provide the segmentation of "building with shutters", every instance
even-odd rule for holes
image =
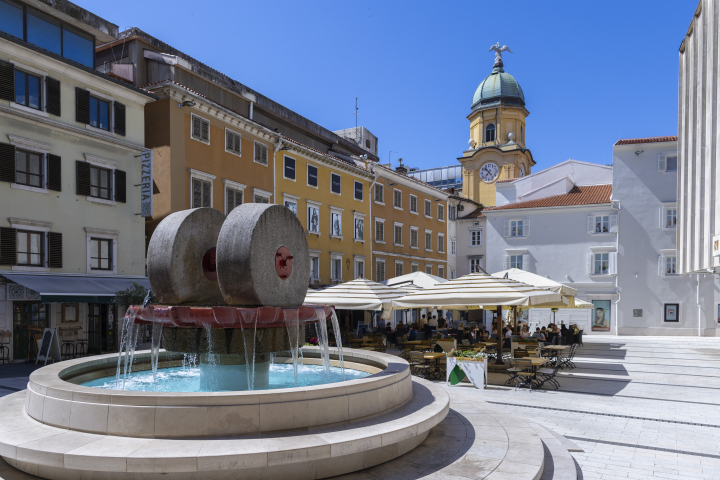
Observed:
[[[118,27],[68,2],[28,1],[0,0],[0,200],[0,330],[11,330],[10,357],[18,361],[32,356],[31,328],[51,327],[78,332],[90,351],[113,350],[118,316],[123,314],[112,302],[117,291],[127,288],[134,281],[145,283],[144,222],[140,215],[140,172],[138,155],[144,150],[144,107],[154,96],[94,70],[94,46],[117,37]]]
[[[373,280],[380,282],[395,277],[414,272],[421,271],[444,278],[448,276],[447,258],[448,254],[448,226],[447,215],[449,194],[409,176],[407,168],[401,165],[395,170],[376,163],[373,167],[377,178],[372,190],[373,253]]]

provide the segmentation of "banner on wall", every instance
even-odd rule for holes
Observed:
[[[141,161],[141,217],[152,217],[153,213],[153,151],[146,151],[141,153],[140,157]]]
[[[611,300],[593,300],[593,309],[591,323],[591,331],[608,332],[611,330]]]

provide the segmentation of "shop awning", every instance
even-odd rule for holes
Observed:
[[[129,288],[135,282],[149,289],[150,285],[147,277],[135,276],[111,276],[34,274],[15,272],[2,272],[0,275],[39,294],[41,302],[46,303],[112,303],[117,292]]]

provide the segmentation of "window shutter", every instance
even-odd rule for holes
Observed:
[[[49,190],[58,191],[58,192],[62,190],[61,167],[61,157],[57,155],[51,154],[47,154],[48,168],[48,176],[47,187]]]
[[[231,188],[226,188],[226,214],[229,214],[233,209],[235,204],[234,195],[234,190],[230,189]]]
[[[16,178],[15,174],[16,172],[15,146],[10,144],[0,143],[0,181],[15,183]]]
[[[658,259],[658,275],[661,276],[665,276],[666,268],[665,264],[666,262],[666,258],[664,254],[661,254]]]
[[[530,268],[530,255],[528,254],[523,254],[522,259],[522,269],[526,271],[530,271],[529,266]]]
[[[114,175],[115,179],[114,183],[115,191],[115,202],[126,203],[126,172],[121,170],[115,170]]]
[[[503,223],[503,237],[505,237],[506,238],[510,236],[510,222],[509,220],[505,220]]]
[[[211,182],[202,181],[202,207],[211,207]]]
[[[114,102],[114,132],[119,135],[126,136],[126,106],[123,104],[118,102]]]
[[[508,255],[504,255],[503,258],[503,270],[505,270],[509,269],[509,260],[510,260]]]
[[[595,231],[595,217],[591,214],[589,217],[588,215],[587,232],[589,234],[593,234]]]
[[[587,261],[586,272],[589,276],[593,274],[593,264],[594,256],[592,253],[588,253],[587,256]]]
[[[529,219],[524,219],[523,222],[523,236],[527,237],[528,235],[529,237]]]
[[[616,274],[617,272],[617,253],[615,252],[610,252],[608,258],[609,256],[609,273],[612,274]]]
[[[16,265],[17,261],[16,234],[16,229],[10,228],[0,227],[0,265]]]
[[[86,162],[76,161],[76,194],[82,196],[90,196],[91,192],[90,183],[90,164]]]
[[[610,215],[610,232],[613,233],[617,233],[618,231],[618,216],[619,215],[615,214],[614,215]]]
[[[667,168],[667,156],[663,154],[659,155],[658,156],[658,172],[665,172]]]
[[[47,113],[57,116],[61,116],[61,96],[60,81],[46,76],[46,88],[47,98],[46,107]]]
[[[201,121],[201,137],[202,141],[207,142],[209,142],[209,122],[205,121]]]
[[[62,233],[54,232],[48,232],[48,251],[49,255],[48,262],[48,268],[63,268],[62,255]]]
[[[659,224],[660,228],[664,228],[666,226],[665,223],[666,210],[664,206],[661,206],[659,210]]]
[[[77,87],[76,88],[76,121],[80,123],[86,124],[90,124],[90,94],[87,90]]]
[[[0,99],[11,101],[15,101],[14,67],[12,63],[0,61]]]

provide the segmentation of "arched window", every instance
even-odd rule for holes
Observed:
[[[491,123],[486,126],[485,131],[485,143],[490,142],[494,142],[495,140],[495,136],[496,130],[495,125]]]

